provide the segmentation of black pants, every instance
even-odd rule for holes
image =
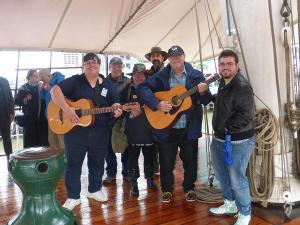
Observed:
[[[8,118],[0,118],[0,124],[1,134],[3,141],[3,145],[5,153],[8,157],[12,152],[12,146],[11,137],[10,126],[10,122]]]
[[[128,150],[128,160],[127,162],[128,174],[131,178],[132,179],[136,179],[140,177],[138,162],[138,159],[140,154],[141,148],[143,153],[144,159],[144,170],[145,178],[152,178],[153,176],[153,155],[152,150],[153,152],[154,147],[153,145],[149,146],[136,146],[130,145],[127,150]]]
[[[178,146],[180,149],[179,155],[183,163],[184,173],[184,180],[182,185],[185,193],[194,189],[194,183],[197,177],[197,163],[198,143],[198,139],[188,140],[185,135],[183,137],[184,129],[171,129],[169,137],[168,142],[159,142],[159,152],[160,172],[161,186],[162,192],[173,192],[174,176],[173,171],[175,167],[176,157],[178,150]]]

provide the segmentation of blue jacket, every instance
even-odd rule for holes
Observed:
[[[52,77],[50,81],[50,84],[51,88],[49,90],[42,90],[40,93],[41,98],[45,100],[46,106],[45,115],[47,119],[47,111],[48,105],[51,99],[51,96],[50,91],[53,86],[56,84],[57,84],[63,80],[64,80],[65,76],[62,73],[58,72],[54,72],[52,75]]]
[[[170,65],[167,65],[164,69],[158,72],[139,85],[137,89],[137,93],[144,103],[148,105],[152,110],[156,110],[157,105],[159,104],[159,100],[155,97],[153,93],[160,91],[165,91],[170,90],[170,84],[169,84],[171,69]],[[213,99],[212,95],[209,90],[203,95],[201,95],[198,93],[193,94],[191,97],[193,105],[192,109],[185,113],[187,120],[187,132],[186,130],[187,140],[196,139],[202,136],[201,128],[202,126],[202,105],[206,105]],[[197,85],[205,80],[203,74],[199,71],[193,68],[191,64],[185,62],[186,76],[186,82],[185,86],[187,90]],[[169,130],[153,130],[154,136],[157,141],[166,141],[168,137]]]

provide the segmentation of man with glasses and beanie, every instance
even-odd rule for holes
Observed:
[[[254,130],[252,124],[254,113],[254,102],[253,91],[250,85],[240,72],[239,67],[239,62],[237,54],[231,50],[223,50],[219,56],[218,61],[219,73],[222,78],[217,92],[212,121],[214,133],[214,136],[211,145],[211,152],[212,162],[216,177],[220,183],[224,200],[224,204],[219,207],[209,209],[210,213],[217,216],[225,216],[238,214],[237,220],[235,225],[249,225],[251,217],[251,199],[248,180],[246,174],[246,169],[252,153],[255,147],[255,143]]]
[[[95,115],[95,122],[87,127],[78,126],[73,130],[64,135],[65,153],[67,164],[65,170],[65,182],[68,198],[63,206],[70,210],[81,203],[80,197],[81,187],[80,179],[83,161],[87,153],[88,179],[88,190],[87,197],[95,200],[101,202],[107,201],[107,197],[102,190],[102,178],[104,171],[104,160],[109,144],[110,137],[109,128],[112,117],[110,113],[104,113]],[[79,122],[79,117],[76,113],[74,108],[69,106],[66,101],[65,97],[74,101],[84,98],[91,100],[96,107],[114,107],[114,117],[119,117],[122,113],[119,102],[119,98],[113,86],[103,76],[99,74],[100,64],[100,58],[95,53],[88,53],[83,58],[83,67],[84,73],[80,75],[75,75],[62,81],[51,88],[51,95],[52,99],[64,112],[67,118],[75,124]]]
[[[120,103],[123,104],[126,102],[127,97],[128,89],[132,80],[126,77],[122,71],[123,67],[123,63],[121,57],[114,57],[109,61],[109,66],[111,73],[105,79],[110,82],[116,91],[120,99]],[[117,167],[117,160],[116,155],[113,151],[111,141],[105,158],[106,162],[106,173],[107,175],[103,182],[104,185],[108,185],[113,183],[116,181]],[[123,179],[128,182],[130,182],[130,179],[128,175],[127,166],[127,152],[126,150],[121,154],[122,170]],[[110,131],[111,134],[111,128]]]
[[[196,194],[194,190],[197,173],[198,138],[202,136],[201,130],[202,116],[202,104],[206,105],[212,100],[212,96],[205,81],[203,74],[199,71],[193,68],[191,64],[185,62],[185,54],[183,50],[180,46],[174,45],[168,51],[168,58],[170,62],[165,68],[149,78],[138,86],[137,92],[142,101],[150,107],[153,111],[158,110],[167,113],[173,108],[169,101],[161,101],[155,97],[154,92],[167,91],[178,85],[184,85],[187,90],[197,86],[198,92],[191,95],[193,107],[189,111],[182,113],[180,117],[174,125],[170,129],[154,130],[154,136],[158,142],[159,148],[160,177],[162,194],[161,201],[165,203],[171,202],[174,182],[174,176],[173,171],[175,167],[176,157],[179,146],[180,150],[179,155],[183,163],[184,173],[183,189],[186,194],[186,201],[190,202],[196,200]]]

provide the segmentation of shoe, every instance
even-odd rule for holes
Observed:
[[[170,192],[163,192],[161,195],[161,202],[166,203],[170,203],[172,198],[172,193]]]
[[[236,205],[235,202],[236,201],[231,201],[224,199],[224,204],[219,207],[215,208],[210,208],[209,211],[212,215],[219,216],[228,216],[237,214],[238,210]]]
[[[238,218],[236,222],[235,221],[234,225],[248,225],[250,224],[251,216],[252,215],[243,215],[240,213],[239,213],[234,217],[237,217]]]
[[[88,198],[91,198],[95,200],[100,202],[104,202],[108,201],[108,199],[106,195],[101,191],[103,190],[99,190],[99,191],[92,193],[88,192],[87,195]]]
[[[152,178],[147,178],[147,186],[151,189],[155,191],[159,190],[158,189],[157,186],[153,180]]]
[[[131,182],[131,188],[130,193],[135,196],[139,196],[139,192],[138,185],[136,180],[132,181]]]
[[[195,191],[193,190],[191,190],[187,192],[185,196],[187,202],[191,202],[196,201],[197,197]]]
[[[127,182],[131,182],[131,178],[128,176],[123,176],[123,180]]]
[[[107,176],[102,182],[103,185],[108,185],[114,183],[116,181],[116,177],[113,177]]]
[[[63,207],[71,211],[72,210],[78,205],[81,204],[81,200],[79,199],[74,199],[68,198],[63,205]]]

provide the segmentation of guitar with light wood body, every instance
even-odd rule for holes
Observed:
[[[81,99],[76,101],[72,101],[68,99],[66,99],[67,104],[71,107],[75,108],[75,112],[79,117],[80,121],[76,124],[71,122],[66,116],[62,109],[56,104],[51,100],[48,106],[48,124],[50,128],[54,133],[59,134],[63,134],[67,133],[73,129],[77,126],[87,127],[94,123],[95,119],[95,115],[98,114],[114,112],[115,109],[112,107],[107,107],[95,108],[91,100],[85,99]],[[122,111],[129,111],[140,107],[139,103],[135,102],[129,103],[121,106]]]
[[[151,110],[145,103],[144,110],[147,118],[151,126],[155,129],[161,130],[162,129],[166,129],[170,127],[177,122],[181,114],[189,110],[192,106],[192,101],[190,97],[194,93],[198,92],[198,87],[196,86],[188,90],[186,89],[184,85],[178,85],[174,87],[167,91],[155,92],[154,94],[156,98],[160,101],[166,101],[171,102],[172,108],[169,112],[155,111]],[[220,78],[218,74],[216,74],[211,78],[207,79],[204,83],[209,84],[219,79]]]

